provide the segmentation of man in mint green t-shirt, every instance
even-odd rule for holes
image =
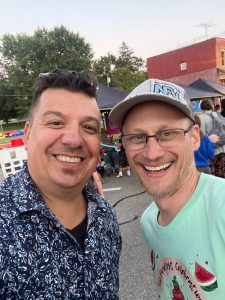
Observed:
[[[191,108],[191,103],[184,89],[172,83],[155,79],[148,79],[135,89],[122,101],[113,108],[110,114],[111,123],[122,129],[122,141],[131,167],[136,173],[149,194],[153,197],[154,201],[144,212],[141,219],[141,226],[144,238],[149,250],[149,262],[154,272],[159,298],[177,300],[202,299],[225,300],[225,180],[207,174],[199,173],[194,164],[194,151],[198,149],[200,142],[199,126],[195,124],[194,115]]]

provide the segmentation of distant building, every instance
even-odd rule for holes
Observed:
[[[188,85],[200,78],[222,84],[225,84],[225,38],[212,38],[204,41],[156,56],[150,57],[147,60],[148,78],[155,78],[167,80],[180,84]]]

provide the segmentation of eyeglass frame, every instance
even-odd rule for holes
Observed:
[[[123,137],[132,136],[140,136],[145,137],[145,141],[142,143],[132,143],[132,145],[142,145],[143,143],[143,147],[136,149],[133,150],[140,150],[144,149],[147,143],[149,138],[154,138],[161,147],[167,147],[160,144],[160,138],[157,137],[160,133],[170,131],[177,131],[177,130],[181,132],[182,131],[184,135],[184,136],[189,132],[190,132],[192,128],[195,124],[196,123],[192,123],[187,129],[179,128],[177,128],[161,130],[157,132],[153,135],[149,135],[140,133],[134,134],[126,134],[126,135],[122,133],[121,136],[122,142],[125,149],[126,147],[124,142],[123,144]],[[173,140],[173,138],[169,139],[167,141]]]

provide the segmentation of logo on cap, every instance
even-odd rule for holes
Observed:
[[[180,100],[180,91],[178,90],[173,86],[165,84],[162,84],[154,83],[154,87],[153,91],[154,93],[163,94],[167,96],[171,97],[175,99]]]

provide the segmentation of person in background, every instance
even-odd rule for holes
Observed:
[[[215,111],[213,111],[213,108],[210,102],[210,100],[205,100],[201,102],[200,107],[202,111],[202,112],[199,116],[201,124],[201,128],[200,128],[203,134],[210,135],[212,130],[213,120],[213,118],[222,118],[221,114]],[[225,153],[225,145],[221,146],[222,145],[216,145],[215,151],[215,155],[222,153]],[[224,133],[225,135],[225,130]]]
[[[193,299],[224,300],[225,290],[225,255],[225,198],[224,194],[225,188],[225,180],[212,175],[198,172],[194,163],[194,151],[200,147],[200,137],[199,126],[195,124],[195,120],[190,99],[184,89],[174,83],[155,79],[148,79],[138,86],[123,100],[111,109],[110,118],[112,127],[121,128],[123,145],[131,168],[137,175],[153,201],[143,214],[141,218],[141,227],[145,241],[149,250],[149,263],[154,273],[158,294],[158,299]]]
[[[220,113],[221,113],[222,110],[221,105],[217,104],[214,106],[214,111]]]
[[[111,177],[112,173],[118,173],[119,171],[119,159],[117,147],[114,141],[113,136],[107,136],[106,132],[103,131],[101,141],[101,151],[103,151],[103,158],[105,163],[106,175]]]
[[[111,206],[100,195],[89,188],[88,181],[94,171],[99,157],[100,133],[100,114],[96,100],[96,82],[91,76],[77,72],[58,69],[50,73],[40,74],[36,82],[36,89],[30,111],[29,118],[25,125],[24,132],[25,145],[27,152],[27,161],[22,170],[3,181],[0,186],[0,296],[1,300],[12,299],[30,300],[45,299],[109,299],[118,299],[119,280],[118,276],[119,258],[121,251],[121,238],[116,216]]]
[[[222,99],[221,102],[221,114],[224,118],[225,116],[225,99]]]
[[[211,165],[210,167],[211,159],[214,157],[215,153],[215,144],[218,140],[218,136],[214,135],[208,136],[203,134],[201,130],[200,131],[200,140],[201,138],[200,146],[194,153],[195,160],[195,164],[196,166],[198,171],[206,173],[211,174]],[[195,121],[199,128],[201,127],[201,123],[200,119],[198,115],[195,115]]]
[[[214,109],[211,103],[213,101],[207,100],[202,100],[200,104],[200,108],[202,113],[199,116],[201,123],[201,129],[203,133],[203,134],[207,134],[211,131],[212,125],[212,118],[210,117],[211,113],[214,117],[217,117],[217,113],[212,110]]]
[[[119,178],[123,176],[123,172],[124,170],[127,174],[127,176],[131,176],[131,172],[130,168],[126,155],[125,150],[123,146],[121,137],[120,136],[117,146],[119,157],[119,163],[120,165],[119,170],[119,174],[115,177]]]
[[[203,133],[204,134],[211,135],[212,133],[217,134],[219,138],[217,143],[215,145],[215,155],[212,160],[211,162],[212,174],[219,177],[225,178],[225,119],[219,112],[213,111],[213,107],[210,105],[210,101],[206,100],[207,101],[202,101],[201,106],[202,112],[199,116],[201,121],[201,129]],[[219,124],[223,124],[224,125],[219,128],[217,126],[217,121]]]

